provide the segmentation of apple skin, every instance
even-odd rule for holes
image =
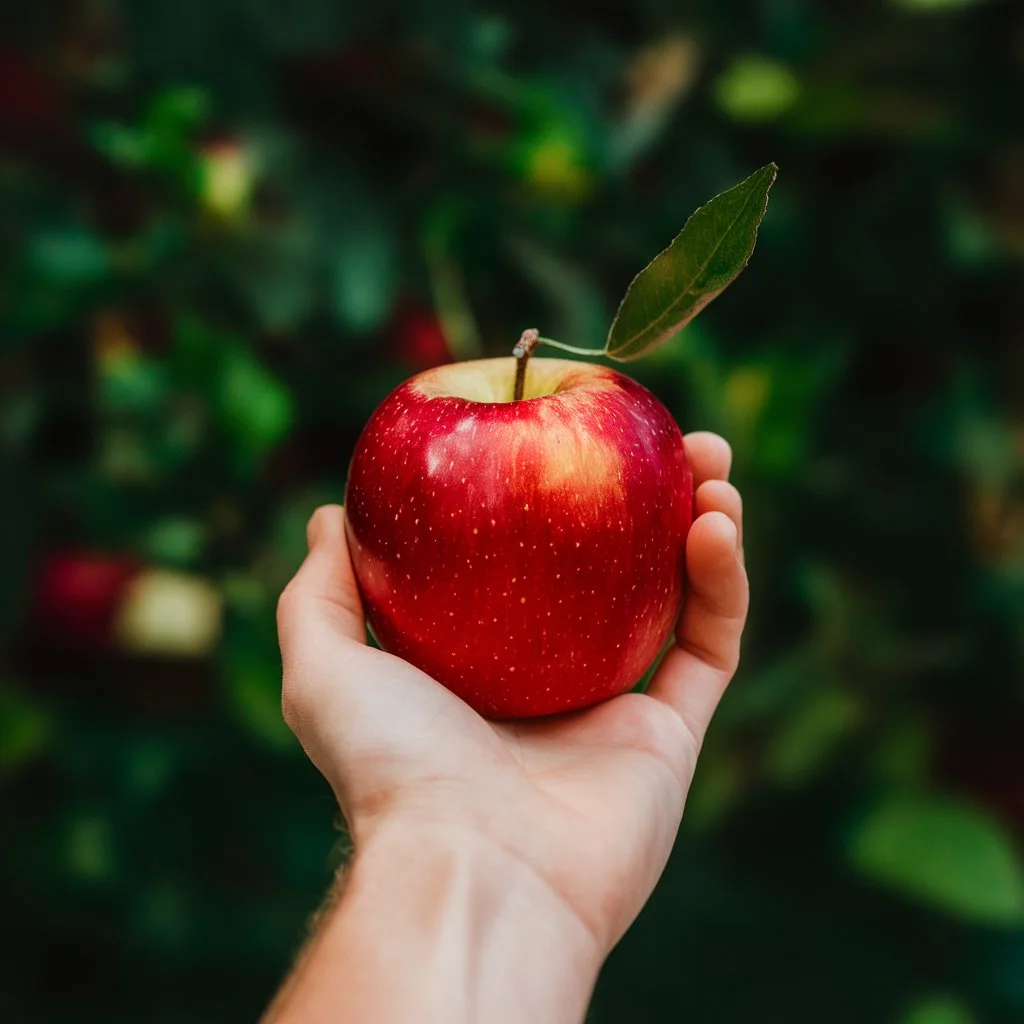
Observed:
[[[346,495],[348,536],[356,575],[370,626],[381,646],[428,673],[486,717],[528,718],[582,708],[629,690],[653,662],[674,626],[683,599],[685,542],[692,519],[693,483],[681,433],[668,410],[640,384],[605,367],[557,359],[530,360],[525,400],[511,402],[515,362],[512,357],[451,364],[421,373],[394,390],[375,411],[356,445]]]

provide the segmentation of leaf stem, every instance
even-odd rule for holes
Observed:
[[[539,341],[539,333],[537,329],[532,328],[523,331],[519,340],[514,348],[512,353],[516,360],[515,377],[513,398],[514,402],[522,400],[524,394],[527,364],[531,355]]]
[[[538,343],[552,347],[575,354],[593,356],[598,357],[606,354],[606,349],[593,349],[574,346],[551,339],[543,337],[537,337]]]

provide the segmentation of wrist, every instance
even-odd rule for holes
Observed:
[[[380,875],[408,879],[411,886],[416,887],[429,880],[436,884],[439,877],[447,878],[455,890],[464,884],[474,907],[486,916],[499,910],[521,910],[544,919],[567,940],[590,951],[598,969],[609,950],[603,949],[593,930],[572,905],[540,871],[499,841],[468,824],[401,820],[388,822],[378,827],[357,846],[349,871],[355,882],[376,880]]]
[[[497,843],[462,826],[394,822],[374,831],[357,850],[334,921],[340,948],[374,958],[377,969],[363,976],[389,977],[396,1011],[407,1010],[409,1020],[563,1022],[582,1019],[605,952],[583,922],[563,899],[536,871]],[[382,1013],[379,1019],[407,1019]]]

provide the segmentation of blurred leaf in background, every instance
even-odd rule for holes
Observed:
[[[936,798],[906,796],[889,799],[873,809],[858,826],[849,850],[852,860],[867,875],[964,918],[984,924],[1018,926],[1024,923],[1024,870],[1005,831],[986,814],[970,806]]]

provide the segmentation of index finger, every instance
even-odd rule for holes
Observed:
[[[728,442],[717,434],[706,431],[690,432],[684,436],[684,445],[693,472],[695,489],[708,480],[728,480],[732,459],[732,451]]]

